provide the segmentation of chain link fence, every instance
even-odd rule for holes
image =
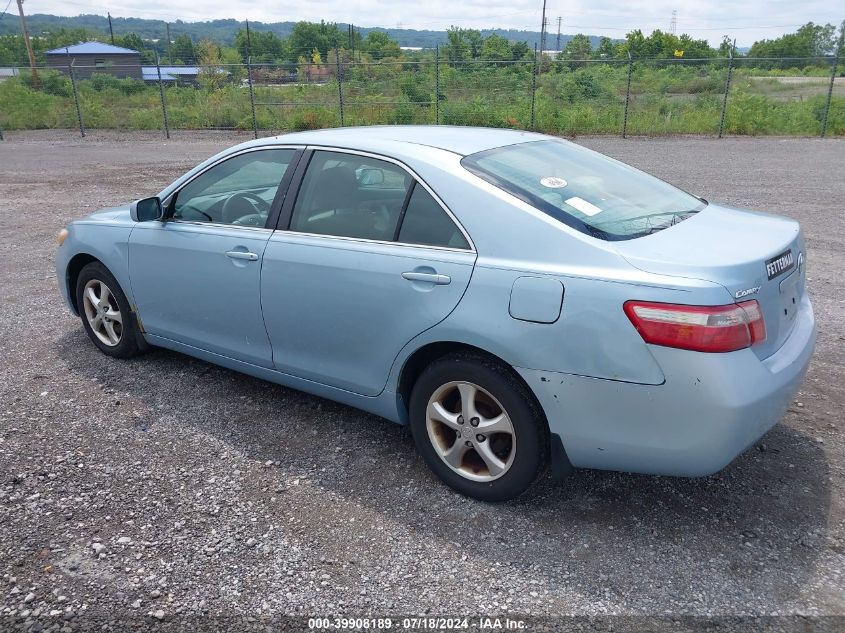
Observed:
[[[0,80],[0,130],[78,127],[83,137],[87,129],[159,129],[169,137],[171,130],[243,130],[257,137],[292,130],[380,124],[436,124],[505,127],[568,135],[599,134],[640,135],[691,134],[721,136],[725,134],[845,135],[845,70],[836,58],[762,59],[755,58],[578,60],[529,55],[527,59],[450,61],[435,51],[413,60],[353,61],[344,50],[331,51],[326,62],[291,64],[216,64],[212,66],[90,66],[74,64],[38,68],[35,77],[29,68],[6,69]]]

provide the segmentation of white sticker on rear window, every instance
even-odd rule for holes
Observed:
[[[550,177],[544,177],[540,179],[540,184],[546,187],[551,188],[563,188],[567,186],[567,181],[563,178],[548,176]]]
[[[565,202],[585,215],[590,216],[590,217],[598,214],[602,212],[602,209],[579,197],[573,197],[566,200]]]

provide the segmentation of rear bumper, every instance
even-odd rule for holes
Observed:
[[[683,476],[703,476],[722,469],[780,420],[803,379],[815,345],[816,331],[812,307],[806,294],[799,309],[793,331],[781,348],[763,362],[749,349],[723,354],[709,354],[652,346],[651,351],[666,376],[665,384],[652,386],[557,373],[516,368],[537,396],[546,414],[552,432],[560,436],[570,462],[576,467]]]

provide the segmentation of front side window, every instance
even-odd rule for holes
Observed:
[[[639,170],[575,145],[556,140],[530,142],[501,147],[466,156],[461,162],[466,169],[560,221],[592,236],[607,240],[632,239],[664,229],[695,214],[706,206],[705,202]]]
[[[295,149],[268,149],[243,153],[220,163],[209,169],[191,181],[177,192],[171,207],[171,218],[177,220],[258,227],[264,226],[280,184],[295,154]]]

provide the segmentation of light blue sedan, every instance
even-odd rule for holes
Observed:
[[[487,500],[505,500],[519,495],[549,469],[557,478],[578,467],[690,476],[719,471],[778,421],[803,379],[815,342],[814,314],[805,288],[805,245],[799,225],[794,220],[718,206],[611,159],[556,138],[518,131],[446,127],[375,127],[297,133],[240,144],[205,161],[156,195],[78,219],[60,233],[56,263],[60,290],[95,345],[107,355],[126,359],[156,345],[368,411],[410,427],[420,454],[441,480],[464,494]]]

